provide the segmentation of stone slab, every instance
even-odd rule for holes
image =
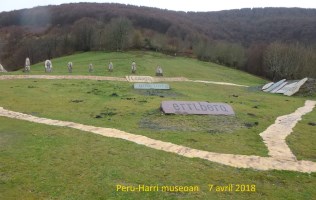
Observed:
[[[267,89],[274,84],[274,82],[270,82],[266,84],[262,87],[262,90],[266,90]]]
[[[153,82],[153,78],[150,76],[126,76],[127,81],[132,82]]]
[[[297,83],[298,82],[295,82],[288,84],[283,87],[284,88],[279,89],[276,93],[282,94],[289,90],[290,88],[294,87]]]
[[[269,92],[280,86],[282,83],[286,81],[286,79],[283,79],[275,83],[271,86],[268,88],[262,91],[266,92]]]
[[[229,105],[225,103],[211,103],[207,102],[189,101],[162,101],[161,106],[162,111],[166,114],[188,114],[209,115],[235,115],[233,108]]]
[[[170,88],[169,84],[157,83],[135,83],[134,85],[134,89],[148,89],[163,90],[169,90]]]
[[[276,88],[273,90],[269,92],[271,93],[275,93],[279,90],[281,89],[286,85],[287,85],[288,82],[284,82]]]
[[[299,81],[292,87],[287,90],[284,94],[284,95],[288,96],[292,96],[294,94],[299,91],[300,87],[309,79],[307,78],[305,78]]]

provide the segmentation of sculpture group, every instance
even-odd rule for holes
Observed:
[[[276,83],[272,82],[266,84],[262,87],[262,91],[266,92],[273,93],[283,94],[287,96],[291,96],[297,92],[298,92],[301,86],[304,85],[308,79],[306,76],[306,78],[299,80],[294,81],[283,79],[277,82]]]
[[[51,60],[49,59],[47,59],[44,63],[44,71],[47,73],[49,73],[53,71],[53,65]],[[25,72],[30,72],[31,70],[31,62],[29,57],[27,57],[25,61],[24,73]],[[131,68],[131,72],[132,74],[136,74],[137,68],[136,62],[134,61],[132,61]],[[155,72],[156,74],[156,76],[163,76],[163,71],[161,67],[161,66],[158,65]],[[71,61],[67,63],[67,68],[69,73],[72,73],[73,71],[73,64]],[[110,61],[108,65],[108,72],[113,72],[114,68],[112,61]],[[94,68],[92,63],[91,62],[88,66],[88,72],[90,73],[94,72]],[[0,72],[6,71],[5,70],[1,64],[0,67]]]

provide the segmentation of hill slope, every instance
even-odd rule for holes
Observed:
[[[284,8],[262,8],[198,13],[190,12],[186,13],[152,8],[117,4],[77,3],[79,4],[65,4],[58,6],[46,6],[0,13],[0,62],[9,70],[16,70],[23,66],[25,57],[30,57],[33,63],[50,58],[69,54],[78,51],[100,50],[115,51],[130,49],[147,49],[172,54],[195,56],[202,60],[211,61],[248,71],[258,75],[264,75],[274,79],[267,73],[262,59],[268,45],[275,41],[313,46],[316,41],[316,29],[314,25],[316,21],[316,9]],[[300,72],[308,71],[304,74],[312,74],[309,69],[304,69]],[[308,50],[298,50],[308,55]],[[307,58],[308,61],[316,58]]]
[[[49,27],[73,25],[77,21],[84,17],[88,17],[105,22],[109,22],[112,18],[121,17],[126,17],[130,19],[135,27],[149,29],[162,34],[168,34],[171,36],[181,37],[183,39],[199,32],[210,39],[237,42],[248,45],[255,42],[271,42],[276,40],[291,41],[298,41],[306,43],[312,43],[316,42],[316,28],[312,25],[316,23],[316,9],[286,8],[259,8],[234,10],[211,12],[179,12],[152,8],[118,4],[76,3],[78,4],[63,4],[59,6],[45,6],[8,12],[0,13],[0,28],[15,26],[26,26],[44,27],[49,25]]]
[[[176,199],[180,198],[195,199],[260,199],[264,198],[271,199],[312,199],[315,194],[315,174],[273,170],[264,171],[235,168],[195,158],[188,158],[174,154],[152,149],[123,140],[100,136],[70,128],[53,126],[0,117],[0,158],[1,162],[0,191],[0,199],[97,199]],[[0,80],[0,107],[40,117],[73,122],[100,127],[113,128],[163,141],[212,152],[268,157],[268,151],[259,134],[276,121],[276,117],[291,113],[303,105],[306,99],[301,97],[291,97],[275,94],[269,94],[243,87],[189,82],[170,82],[171,90],[165,91],[134,91],[132,83],[120,81],[20,79],[20,80]],[[122,76],[128,75],[132,59],[138,62],[139,75],[153,75],[157,64],[162,65],[166,76],[185,76],[192,79],[221,80],[242,84],[256,85],[264,82],[264,80],[233,69],[192,59],[162,55],[161,53],[139,52],[113,53],[90,52],[53,59],[54,70],[52,74],[59,75],[68,75],[66,64],[71,60],[74,64],[74,74],[88,75],[88,63],[93,63],[95,67],[93,75]],[[232,106],[236,116],[164,115],[159,109],[162,100],[173,100],[225,102]],[[315,121],[316,114],[315,110],[304,117],[294,129],[294,133],[288,138],[288,143],[298,159],[315,161],[315,142],[314,126],[308,125]],[[199,186],[200,192],[121,192],[116,189],[119,184],[133,186],[143,185],[176,186]],[[209,184],[216,186],[225,186],[232,184],[248,185],[256,188],[256,192],[223,192],[209,191]],[[32,66],[30,74],[44,74],[43,62]],[[105,67],[111,59],[114,64],[114,72],[110,74]],[[7,74],[22,74],[21,70]]]
[[[74,55],[57,58],[52,60],[54,69],[50,74],[55,75],[68,74],[67,64],[69,61],[73,62],[73,70],[72,75],[88,75],[111,76],[124,77],[130,73],[132,60],[137,63],[137,75],[149,75],[154,76],[156,68],[159,64],[162,67],[165,77],[184,77],[195,80],[205,80],[226,82],[230,82],[238,84],[251,85],[257,85],[265,83],[263,79],[241,71],[227,67],[212,63],[200,61],[190,58],[169,56],[164,54],[145,51],[132,51],[127,53],[115,52],[110,53],[98,52],[90,52],[74,54]],[[31,66],[31,74],[44,74],[44,61]],[[112,61],[114,65],[114,72],[108,72],[107,68],[110,61]],[[90,73],[88,71],[88,67],[90,63],[94,65],[94,72]],[[25,74],[21,70],[14,73],[15,74]]]

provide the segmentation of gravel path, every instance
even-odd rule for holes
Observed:
[[[126,78],[116,77],[98,76],[93,76],[75,75],[1,75],[0,78],[0,80],[21,79],[68,79],[81,80],[85,79],[86,80],[100,80],[117,81],[127,81]]]
[[[188,81],[194,82],[207,83],[219,85],[224,85],[233,86],[244,87],[248,87],[250,86],[236,84],[232,83],[222,82],[209,81],[197,80],[190,80]]]
[[[222,85],[236,86],[243,87],[247,87],[249,86],[234,84],[235,83],[220,82],[210,81],[194,80],[190,80],[184,77],[162,77],[140,76],[126,76],[125,78],[121,77],[115,77],[99,76],[95,76],[73,75],[0,75],[0,80],[17,79],[61,79],[90,80],[99,80],[118,81],[139,82],[188,82],[186,81],[192,82],[196,82],[213,84]]]
[[[267,130],[260,134],[263,137],[264,141],[268,148],[270,157],[265,157],[227,154],[217,153],[199,150],[167,142],[160,141],[143,136],[129,133],[115,129],[98,127],[71,122],[50,119],[37,117],[30,115],[4,109],[0,106],[0,116],[43,124],[56,126],[67,127],[89,132],[112,138],[117,138],[129,141],[155,149],[173,153],[191,158],[199,158],[215,162],[234,167],[243,168],[251,168],[261,170],[270,170],[274,169],[279,170],[286,170],[302,172],[316,172],[316,162],[308,161],[297,161],[289,149],[285,142],[285,137],[291,133],[294,126],[301,118],[305,114],[312,111],[316,103],[315,101],[307,101],[303,107],[297,109],[294,113],[276,118],[276,123],[267,128]]]
[[[260,133],[260,135],[263,139],[269,151],[269,155],[274,158],[278,158],[284,160],[291,160],[295,161],[296,158],[287,145],[285,140],[287,136],[291,134],[293,128],[294,128],[298,121],[300,121],[302,116],[312,111],[315,106],[316,101],[307,100],[304,106],[299,108],[293,113],[286,115],[278,117],[275,121],[275,123],[268,127],[264,132]]]

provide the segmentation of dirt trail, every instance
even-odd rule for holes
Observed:
[[[0,80],[17,79],[61,79],[90,80],[104,80],[113,81],[144,82],[188,82],[186,81],[192,82],[196,82],[214,84],[221,85],[236,86],[243,87],[247,87],[249,86],[234,84],[235,83],[220,82],[210,81],[194,80],[190,80],[184,77],[162,77],[140,76],[126,76],[125,78],[121,77],[117,77],[97,76],[75,75],[0,75]]]
[[[64,127],[68,127],[97,134],[108,137],[123,139],[129,141],[155,149],[173,153],[191,158],[200,158],[234,167],[243,168],[251,168],[261,170],[270,170],[274,169],[279,170],[286,170],[302,172],[316,172],[316,162],[308,161],[297,161],[292,153],[289,153],[289,149],[284,140],[287,135],[291,133],[292,129],[301,117],[303,115],[312,111],[316,103],[315,101],[307,101],[303,107],[299,108],[293,113],[288,115],[282,116],[277,119],[275,124],[271,125],[266,131],[261,134],[269,150],[271,157],[248,156],[244,155],[239,155],[216,153],[194,149],[183,146],[157,140],[142,136],[129,133],[115,129],[105,128],[92,126],[71,122],[50,119],[37,117],[30,115],[4,109],[0,106],[0,116],[23,120],[38,123]],[[283,144],[277,147],[278,144]],[[282,128],[279,131],[278,128]]]
[[[299,108],[293,113],[284,116],[280,116],[276,119],[274,124],[268,127],[264,132],[260,133],[260,135],[263,139],[269,151],[269,155],[274,158],[277,158],[285,160],[296,160],[296,158],[287,145],[285,140],[287,136],[291,134],[293,128],[294,128],[298,121],[300,121],[302,116],[312,111],[315,106],[316,102],[308,100],[305,102],[305,106]]]
[[[236,84],[232,83],[222,82],[209,81],[197,80],[188,80],[194,82],[207,83],[219,85],[226,85],[233,86],[244,87],[248,87],[250,86]]]
[[[67,79],[82,80],[86,79],[87,80],[100,80],[117,81],[127,81],[126,78],[116,77],[98,76],[94,76],[76,75],[1,75],[0,78],[0,80],[21,79]]]

